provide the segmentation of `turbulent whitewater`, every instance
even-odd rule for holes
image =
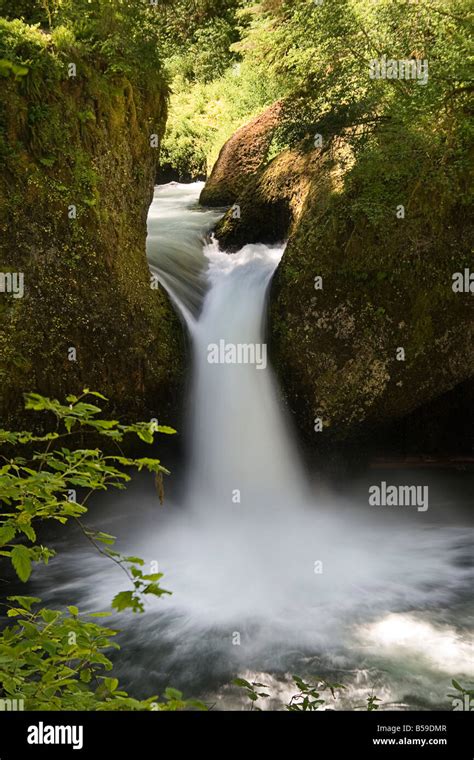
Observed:
[[[234,255],[223,253],[207,235],[220,213],[196,206],[201,184],[158,186],[149,216],[148,257],[151,269],[167,289],[189,332],[192,351],[185,462],[176,464],[172,475],[186,486],[159,509],[149,481],[138,480],[127,494],[108,496],[97,511],[96,522],[117,536],[119,549],[158,563],[172,596],[152,601],[144,616],[120,616],[122,650],[117,660],[117,670],[129,687],[150,694],[168,684],[183,687],[187,693],[227,706],[237,704],[238,697],[227,684],[238,674],[266,679],[282,701],[289,694],[288,673],[324,676],[349,686],[339,706],[358,706],[371,690],[397,706],[445,707],[451,677],[474,676],[467,598],[472,577],[462,494],[454,505],[448,485],[434,475],[428,513],[368,506],[366,482],[354,483],[353,492],[336,497],[323,487],[313,488],[303,468],[271,368],[248,363],[210,363],[209,346],[224,341],[225,345],[264,345],[266,304],[271,279],[284,248],[250,244]],[[96,610],[107,608],[114,593],[124,588],[122,573],[82,545],[58,544],[57,583],[54,593]],[[36,582],[42,587],[51,576],[38,569]],[[367,482],[377,483],[373,472]]]

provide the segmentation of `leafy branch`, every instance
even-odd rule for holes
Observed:
[[[129,607],[135,611],[143,612],[145,595],[161,596],[169,593],[158,584],[163,574],[157,573],[145,574],[141,568],[145,562],[139,558],[124,557],[110,548],[115,542],[115,536],[88,528],[81,519],[87,511],[87,502],[94,493],[112,488],[124,489],[131,478],[126,469],[148,470],[160,478],[169,472],[158,459],[149,457],[133,458],[121,454],[107,455],[97,448],[70,448],[62,445],[64,439],[86,432],[97,434],[118,443],[129,433],[148,443],[153,443],[155,433],[174,434],[173,428],[142,422],[127,425],[101,417],[102,410],[87,397],[107,400],[103,395],[86,388],[80,396],[70,395],[66,398],[66,405],[32,392],[26,396],[26,409],[52,413],[56,419],[56,431],[37,436],[28,431],[12,432],[0,429],[0,444],[30,446],[45,443],[45,451],[35,451],[29,458],[1,456],[4,463],[0,468],[0,555],[9,558],[19,579],[26,582],[30,576],[34,561],[47,563],[54,554],[52,550],[36,543],[36,526],[39,521],[52,520],[65,524],[72,519],[78,524],[83,534],[97,550],[120,566],[131,582],[133,590],[120,592],[113,600],[112,606],[119,610]],[[77,499],[77,488],[87,492],[83,499]]]
[[[162,711],[192,709],[206,710],[206,706],[197,700],[184,700],[181,692],[171,688],[165,689],[163,702],[155,695],[139,701],[120,688],[118,679],[107,675],[114,665],[105,652],[120,648],[114,640],[117,631],[99,624],[94,620],[109,616],[111,612],[80,613],[77,607],[71,605],[64,611],[37,607],[40,599],[28,596],[9,596],[6,606],[8,618],[15,618],[14,624],[5,628],[0,635],[0,670],[1,694],[3,699],[23,699],[28,710],[134,710],[153,710]]]
[[[0,556],[7,558],[21,581],[28,582],[35,562],[48,562],[55,552],[37,541],[37,527],[50,520],[64,524],[72,520],[98,552],[117,564],[125,573],[131,584],[131,589],[119,592],[111,602],[116,611],[130,609],[134,612],[144,612],[146,598],[172,593],[160,586],[162,572],[144,573],[144,560],[139,557],[122,555],[112,549],[116,539],[104,531],[89,528],[83,521],[90,497],[98,491],[125,488],[132,477],[127,470],[147,470],[160,478],[169,471],[155,458],[125,456],[122,451],[117,455],[106,455],[98,448],[73,448],[69,443],[75,436],[90,433],[111,439],[118,445],[129,433],[150,444],[156,433],[173,434],[172,428],[151,423],[140,422],[128,425],[101,417],[102,410],[88,396],[107,401],[101,394],[85,389],[80,396],[67,396],[66,405],[32,392],[26,396],[26,408],[55,415],[56,430],[38,436],[29,431],[15,432],[0,430],[0,444],[8,452],[0,457]],[[108,616],[112,612],[96,612],[81,614],[75,605],[69,605],[65,611],[39,607],[40,599],[32,596],[9,596],[5,605],[7,619],[12,619],[13,625],[6,625],[0,633],[0,696],[4,699],[23,699],[28,709],[105,710],[162,710],[207,709],[201,702],[183,699],[181,692],[168,687],[161,702],[156,695],[144,700],[133,699],[119,686],[118,679],[105,675],[113,666],[106,652],[120,647],[112,639],[118,632],[97,623],[93,619]],[[13,446],[25,446],[26,456],[8,454]],[[162,483],[157,490],[162,501]],[[78,499],[77,488],[85,495]]]

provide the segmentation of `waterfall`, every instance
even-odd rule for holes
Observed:
[[[210,361],[212,347],[264,346],[266,305],[269,284],[285,247],[248,244],[235,254],[227,254],[205,236],[219,212],[197,212],[195,204],[200,184],[158,188],[150,217],[161,231],[160,244],[153,235],[149,241],[149,257],[184,317],[192,340],[193,354],[188,437],[191,446],[184,506],[186,517],[170,523],[171,535],[166,534],[173,549],[168,568],[178,603],[193,610],[193,625],[212,623],[226,625],[257,620],[273,627],[264,637],[302,642],[329,641],[337,628],[339,638],[360,614],[387,604],[390,609],[419,603],[440,593],[435,584],[445,587],[462,581],[464,569],[453,567],[452,535],[408,530],[404,520],[390,518],[362,509],[356,512],[348,505],[329,496],[311,497],[269,364],[226,362],[225,350],[219,352],[219,362]],[[189,265],[181,267],[182,256],[199,263],[199,308],[189,310]],[[174,283],[170,287],[169,204],[179,211],[179,243],[173,237]],[[439,541],[446,551],[438,557]],[[383,554],[379,550],[382,541],[386,547]]]
[[[152,482],[138,478],[124,494],[106,494],[88,521],[118,536],[117,550],[143,557],[146,563],[157,563],[172,596],[149,600],[145,615],[121,614],[111,620],[121,631],[122,649],[116,659],[117,673],[129,687],[148,695],[171,683],[189,694],[219,700],[233,676],[262,674],[257,680],[277,679],[279,690],[289,673],[320,675],[348,684],[346,708],[359,703],[376,674],[383,686],[376,691],[385,699],[404,703],[406,693],[417,695],[416,705],[442,706],[452,677],[472,677],[472,638],[467,632],[472,575],[469,531],[462,523],[471,499],[432,473],[429,512],[398,511],[368,505],[368,486],[375,475],[370,472],[343,498],[320,486],[317,494],[308,484],[264,346],[268,285],[284,251],[282,246],[249,245],[233,255],[220,251],[209,233],[222,211],[200,209],[197,200],[201,184],[157,187],[149,215],[148,256],[150,267],[168,291],[188,330],[192,347],[188,421],[183,432],[189,451],[186,462],[173,465],[173,479],[185,480],[184,496],[167,498],[160,509]],[[34,582],[44,600],[75,602],[83,609],[107,609],[114,594],[124,589],[123,573],[85,545],[81,535],[58,542],[58,559],[35,570]]]
[[[248,245],[235,255],[223,255],[214,242],[204,249],[210,263],[208,273],[210,284],[198,322],[191,326],[194,354],[192,397],[191,466],[190,485],[192,492],[204,499],[209,510],[244,512],[248,511],[290,509],[303,482],[303,476],[293,447],[291,434],[278,402],[276,389],[269,364],[265,335],[265,304],[269,282],[283,252],[281,248],[271,248],[261,245]],[[210,362],[212,347],[219,350],[218,363]],[[228,357],[230,363],[222,363]]]
[[[265,308],[268,286],[283,253],[283,246],[248,245],[236,254],[228,255],[220,251],[216,242],[205,243],[205,233],[221,214],[211,211],[197,213],[194,201],[201,184],[158,187],[149,217],[148,256],[150,264],[168,290],[187,324],[193,343],[193,379],[190,403],[191,411],[190,449],[191,457],[187,501],[192,505],[197,502],[210,511],[261,511],[268,504],[272,510],[291,509],[298,491],[301,503],[304,480],[289,428],[278,401],[265,340]],[[220,355],[217,362],[210,361],[210,346],[236,353],[235,361],[223,362]]]

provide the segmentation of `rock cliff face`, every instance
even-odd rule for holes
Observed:
[[[0,128],[0,150],[5,166],[0,182],[0,271],[24,274],[24,296],[16,299],[10,292],[0,293],[1,324],[0,345],[1,412],[3,422],[14,423],[21,417],[23,391],[32,390],[58,397],[90,386],[113,399],[116,414],[168,417],[176,408],[183,367],[183,342],[180,324],[164,291],[151,289],[145,253],[146,221],[157,166],[158,148],[166,119],[166,85],[138,86],[123,75],[102,71],[93,62],[76,58],[77,75],[69,78],[66,64],[45,35],[42,42],[37,33],[29,45],[36,62],[25,74],[4,73]]]
[[[222,247],[230,252],[249,242],[288,240],[286,250],[272,282],[269,313],[269,337],[272,357],[288,403],[305,438],[317,446],[336,443],[382,429],[410,415],[452,389],[474,377],[474,298],[471,292],[453,292],[453,274],[469,266],[472,224],[466,203],[468,182],[464,171],[447,157],[441,169],[430,157],[425,165],[397,163],[397,149],[403,154],[400,144],[380,140],[362,168],[347,139],[333,138],[321,150],[283,152],[248,178],[236,202],[240,207],[240,219],[228,212],[215,231]]]
[[[200,203],[209,206],[223,206],[232,204],[244,189],[248,180],[252,178],[255,172],[266,162],[273,135],[282,107],[282,101],[276,103],[238,130],[225,144],[221,150],[217,161],[201,194]]]
[[[455,199],[438,198],[429,185],[420,185],[416,194],[406,191],[405,218],[396,218],[396,203],[382,225],[372,225],[364,215],[353,217],[347,212],[365,189],[355,183],[328,181],[331,170],[326,166],[324,179],[316,178],[272,284],[269,326],[273,358],[290,404],[306,437],[315,437],[315,418],[320,418],[328,441],[341,440],[403,417],[474,376],[474,307],[472,293],[453,293],[453,273],[463,271],[469,260],[469,240],[473,232],[466,209]],[[335,150],[332,174],[336,178],[345,172]],[[436,198],[437,213],[433,213],[433,199]]]

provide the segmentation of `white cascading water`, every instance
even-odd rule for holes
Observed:
[[[233,703],[224,686],[237,674],[265,676],[285,700],[288,672],[328,674],[348,685],[345,707],[356,704],[377,678],[377,693],[388,700],[407,705],[407,694],[417,693],[418,703],[441,705],[452,676],[473,676],[472,641],[464,627],[469,613],[465,598],[472,577],[465,529],[446,527],[443,509],[443,489],[437,486],[439,511],[434,502],[428,519],[425,513],[384,511],[367,505],[367,498],[355,493],[350,501],[323,492],[312,494],[301,465],[269,365],[209,363],[210,344],[265,344],[265,306],[269,283],[284,249],[253,244],[230,256],[203,239],[220,214],[196,206],[201,184],[157,186],[149,217],[148,255],[150,266],[168,290],[187,325],[193,344],[193,378],[189,404],[188,457],[185,494],[179,505],[167,501],[161,512],[152,493],[137,483],[126,495],[107,497],[114,508],[107,523],[107,499],[96,519],[101,527],[119,536],[119,549],[158,562],[173,595],[153,602],[145,616],[122,615],[117,624],[125,633],[117,668],[129,685],[149,693],[155,683],[182,686],[187,693]],[[104,610],[115,592],[125,587],[121,574],[104,560],[68,546],[66,550],[70,571],[67,581],[58,570],[56,594],[79,594],[83,606]],[[456,508],[448,499],[448,527],[455,520]],[[36,577],[43,586],[51,576],[41,570]]]
[[[268,285],[282,254],[282,249],[258,245],[247,246],[237,254],[224,255],[214,242],[205,248],[210,264],[208,276],[210,286],[199,321],[189,325],[194,345],[194,371],[191,452],[191,492],[204,494],[205,507],[211,512],[234,511],[239,516],[250,510],[254,516],[263,511],[268,518],[268,505],[272,503],[274,511],[290,508],[297,493],[301,496],[304,479],[291,442],[291,437],[279,406],[266,352],[264,329],[265,304]],[[261,363],[209,363],[209,346],[228,346],[255,346],[255,358]],[[239,491],[237,504],[232,501],[233,491]]]

